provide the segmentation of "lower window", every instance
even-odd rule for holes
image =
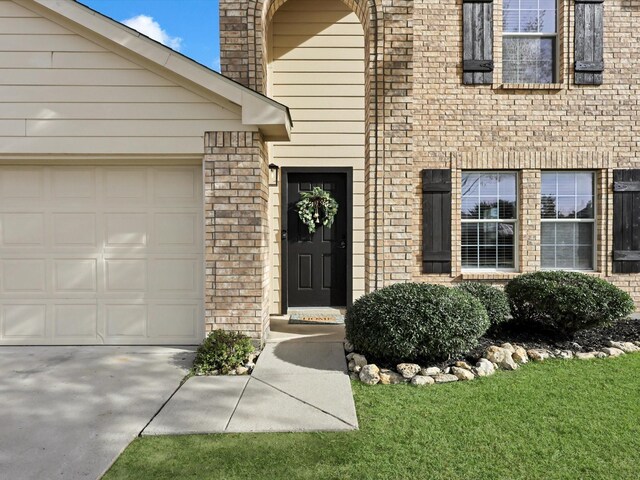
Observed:
[[[595,261],[595,197],[594,193],[595,181],[595,174],[591,172],[564,172],[544,171],[542,175],[542,205],[541,246],[542,268],[550,269],[593,270]]]
[[[517,192],[517,176],[515,172],[462,172],[462,268],[470,269],[514,270],[516,265]]]

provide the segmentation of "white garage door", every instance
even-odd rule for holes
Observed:
[[[203,337],[203,214],[201,169],[196,166],[114,166],[93,167],[57,166],[0,167],[0,344],[181,344],[198,343]]]

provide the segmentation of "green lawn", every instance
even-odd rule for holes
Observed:
[[[419,389],[409,386],[388,386],[366,387],[360,384],[353,384],[361,431],[344,433],[222,435],[144,438],[134,441],[107,474],[106,479],[355,479],[448,479],[640,479],[640,354],[614,359],[587,361],[554,361],[526,366],[515,372],[501,372],[490,378]]]

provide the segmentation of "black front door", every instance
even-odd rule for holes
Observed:
[[[290,172],[285,177],[285,189],[286,215],[283,214],[283,244],[285,279],[283,283],[285,307],[298,307],[347,306],[348,267],[347,256],[350,250],[350,241],[348,229],[350,208],[348,208],[347,173],[302,173]],[[338,203],[338,211],[333,224],[330,228],[319,225],[315,233],[310,234],[306,225],[300,221],[296,208],[301,192],[310,191],[315,187],[320,187],[329,192]]]

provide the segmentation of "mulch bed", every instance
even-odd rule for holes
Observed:
[[[576,333],[572,338],[560,338],[556,335],[537,331],[529,331],[504,328],[495,332],[489,332],[479,339],[477,346],[463,355],[457,356],[443,362],[425,361],[417,361],[421,366],[434,366],[445,368],[459,360],[464,360],[474,365],[479,358],[483,357],[488,347],[505,343],[509,343],[522,346],[526,349],[542,349],[551,351],[560,350],[570,350],[574,352],[588,352],[597,351],[609,346],[608,342],[612,340],[619,342],[640,342],[640,319],[627,319],[618,322],[611,326],[594,328]],[[375,363],[378,367],[393,369],[395,365],[379,359],[366,357],[370,363]]]
[[[576,333],[572,338],[560,338],[538,331],[506,330],[488,334],[481,338],[477,347],[468,353],[466,357],[473,358],[480,357],[489,346],[509,343],[521,345],[527,349],[531,348],[551,350],[567,350],[587,352],[599,350],[609,346],[608,341],[612,340],[622,342],[633,341],[640,341],[640,319],[627,319],[618,322],[608,327],[600,327]]]

